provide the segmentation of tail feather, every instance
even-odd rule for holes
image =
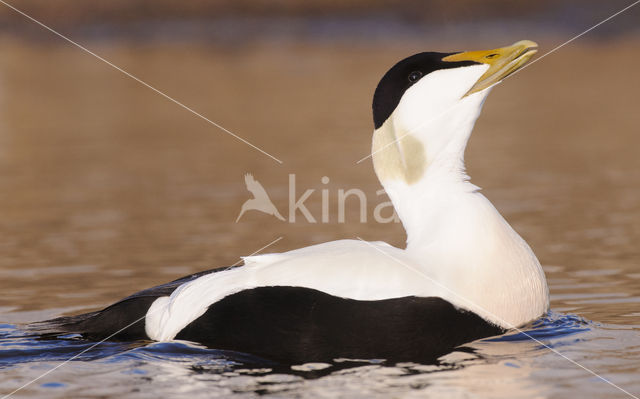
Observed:
[[[227,269],[219,268],[196,273],[173,281],[138,292],[111,305],[102,310],[73,316],[67,316],[33,323],[27,326],[27,330],[33,333],[44,336],[56,336],[70,334],[80,334],[89,339],[101,340],[105,339],[124,340],[132,340],[149,339],[145,330],[145,317],[150,306],[157,298],[170,295],[176,288],[185,283],[204,275]]]
[[[157,297],[138,297],[118,302],[102,310],[73,316],[62,317],[30,324],[27,328],[30,332],[45,336],[54,336],[78,333],[86,338],[100,340],[104,339],[131,340],[148,339],[145,330],[145,323],[144,319],[148,308]]]

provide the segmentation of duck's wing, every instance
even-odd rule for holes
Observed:
[[[146,316],[146,332],[150,338],[160,341],[171,340],[185,327],[205,313],[210,306],[227,297],[243,291],[263,287],[298,287],[316,290],[333,296],[358,300],[379,300],[409,296],[443,296],[442,288],[435,284],[433,279],[417,270],[418,266],[415,260],[408,258],[404,251],[383,243],[373,243],[356,240],[340,240],[308,247],[284,253],[245,257],[245,266],[220,273],[205,275],[181,285],[169,296],[161,297],[154,301]]]
[[[157,340],[183,339],[202,343],[214,348],[244,352],[283,362],[331,361],[335,358],[382,358],[401,361],[432,361],[462,344],[481,338],[499,334],[505,330],[460,306],[436,284],[434,279],[403,251],[381,242],[372,243],[355,240],[340,240],[282,253],[245,257],[245,266],[220,273],[205,275],[183,284],[169,296],[158,298],[147,312],[146,331],[150,338]]]

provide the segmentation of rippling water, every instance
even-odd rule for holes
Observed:
[[[189,342],[161,343],[104,343],[92,348],[93,343],[71,336],[64,339],[42,339],[26,336],[13,326],[3,324],[0,335],[2,356],[0,366],[9,377],[1,386],[9,392],[72,357],[77,356],[60,371],[45,377],[29,388],[29,393],[50,397],[109,396],[153,397],[159,394],[188,394],[193,397],[225,397],[229,395],[271,394],[320,396],[381,397],[401,393],[405,396],[432,396],[465,397],[470,394],[495,397],[543,397],[568,394],[562,385],[578,386],[588,383],[590,395],[616,396],[616,390],[551,352],[550,348],[560,351],[586,367],[597,369],[603,352],[611,354],[612,346],[601,341],[611,339],[632,341],[638,337],[622,326],[601,326],[578,317],[552,313],[520,332],[471,343],[439,359],[438,363],[425,365],[413,363],[386,364],[382,361],[361,361],[341,359],[331,364],[323,363],[283,366],[241,354],[208,349]],[[635,345],[636,358],[618,362],[614,382],[628,388],[637,387],[636,361],[640,347]]]
[[[280,251],[334,239],[360,237],[403,245],[402,226],[371,221],[378,185],[369,162],[355,163],[370,151],[372,91],[381,74],[402,56],[425,49],[451,50],[470,46],[430,42],[397,45],[249,44],[233,49],[215,44],[90,42],[90,48],[283,160],[280,165],[90,57],[68,46],[3,38],[0,73],[0,290],[0,394],[8,393],[44,373],[51,372],[17,393],[15,397],[152,397],[187,394],[192,397],[269,394],[281,396],[418,397],[624,397],[628,395],[556,353],[551,348],[631,393],[640,394],[640,247],[640,172],[637,100],[639,40],[630,38],[595,44],[575,43],[505,82],[490,95],[467,152],[470,176],[535,250],[543,265],[550,285],[552,313],[524,330],[539,343],[517,331],[502,337],[471,343],[431,365],[347,361],[286,367],[246,356],[199,347],[192,343],[103,343],[96,347],[73,336],[51,341],[28,336],[19,327],[19,323],[96,309],[136,291],[199,270],[228,265],[282,236],[268,251]],[[285,217],[288,207],[289,174],[295,174],[297,195],[314,188],[306,204],[318,223],[308,223],[299,213],[294,224],[253,212],[234,223],[242,204],[248,197],[242,176],[253,172]],[[357,187],[367,193],[369,222],[361,224],[357,205],[347,206],[345,223],[337,223],[337,191]],[[330,221],[320,221],[323,188],[329,193]],[[479,49],[507,43],[474,43]],[[543,51],[557,42],[549,39]],[[87,349],[74,360],[60,364]]]

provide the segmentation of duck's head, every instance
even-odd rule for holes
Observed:
[[[413,185],[423,180],[428,175],[438,175],[449,174],[454,177],[465,179],[463,159],[464,150],[474,124],[480,113],[483,102],[491,88],[523,65],[536,53],[537,44],[524,39],[510,46],[491,50],[448,53],[425,52],[413,55],[397,63],[382,78],[375,91],[373,102],[373,113],[375,128],[372,152],[375,170],[383,185]]]

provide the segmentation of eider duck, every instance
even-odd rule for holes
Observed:
[[[356,239],[334,241],[285,252],[244,257],[243,266],[205,271],[136,293],[100,311],[42,322],[36,327],[51,334],[78,333],[89,339],[148,340],[162,341],[185,340],[197,342],[217,349],[241,352],[280,362],[299,363],[340,358],[409,361],[433,361],[457,346],[481,338],[497,335],[541,317],[549,309],[548,289],[542,267],[531,249],[465,174],[464,153],[466,145],[490,89],[527,62],[536,52],[537,44],[526,40],[495,50],[447,53],[425,52],[410,56],[394,65],[382,78],[375,91],[373,101],[374,134],[371,156],[376,174],[388,194],[407,233],[406,249],[400,249],[383,242],[368,242]]]

